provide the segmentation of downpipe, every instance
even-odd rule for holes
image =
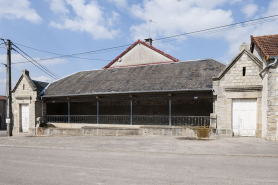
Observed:
[[[262,71],[261,70],[259,74],[262,78],[261,74],[265,71],[272,66],[276,65],[278,60],[277,61],[278,57],[268,57],[268,59],[274,59],[276,60],[272,63],[271,63],[265,67]]]

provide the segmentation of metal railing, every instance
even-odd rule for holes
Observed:
[[[165,116],[149,115],[133,115],[132,117],[133,121],[132,124],[135,125],[169,125],[169,116]]]
[[[48,115],[45,117],[46,121],[46,122],[61,123],[68,123],[68,116],[66,115]]]
[[[209,127],[210,125],[210,117],[208,116],[172,116],[172,125],[175,126],[190,126]]]
[[[174,126],[190,126],[194,127],[198,126],[205,127],[209,127],[210,123],[210,117],[208,116],[172,116],[171,119],[171,125]],[[169,116],[145,115],[133,115],[132,118],[132,125],[169,125]],[[131,123],[130,115],[100,115],[99,118],[99,124],[125,124],[130,125]],[[85,123],[96,124],[97,122],[97,115],[71,115],[70,118],[70,123]],[[68,116],[66,115],[47,115],[46,117],[46,121],[48,122],[57,123],[69,123]]]
[[[128,115],[103,115],[99,116],[99,124],[130,124],[130,116]]]
[[[70,118],[70,123],[97,123],[97,116],[93,115],[71,115]]]

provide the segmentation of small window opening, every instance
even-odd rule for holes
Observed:
[[[25,90],[25,84],[23,84],[23,90]]]
[[[246,74],[246,67],[243,67],[243,76],[247,75]]]

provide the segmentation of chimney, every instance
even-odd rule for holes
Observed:
[[[25,69],[25,70],[22,71],[23,76],[24,74],[28,76],[29,76],[29,71]]]
[[[240,46],[239,51],[245,50],[243,49],[249,50],[249,45],[248,44],[244,42],[244,43]]]
[[[150,38],[146,39],[145,38],[145,42],[149,45],[152,46],[152,41],[154,41]]]

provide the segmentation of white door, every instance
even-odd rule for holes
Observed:
[[[22,121],[22,132],[28,132],[29,124],[29,105],[21,105],[21,109]]]
[[[257,119],[257,100],[255,99],[236,99],[234,100],[233,101],[233,110],[232,114],[233,131],[235,136],[255,136],[256,125]]]

